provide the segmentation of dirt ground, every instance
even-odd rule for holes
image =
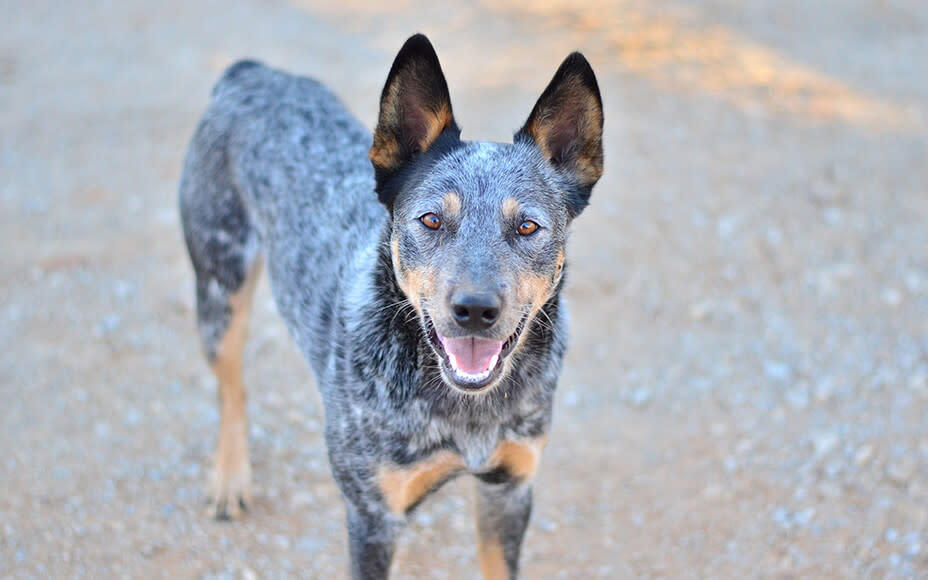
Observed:
[[[217,430],[216,388],[200,353],[192,313],[192,276],[182,245],[174,199],[184,150],[219,71],[243,55],[325,80],[370,127],[382,83],[397,48],[414,30],[430,34],[442,60],[465,137],[506,140],[520,124],[563,56],[583,49],[599,76],[606,109],[606,175],[574,228],[570,250],[572,345],[559,391],[554,430],[537,480],[536,509],[524,548],[524,578],[926,578],[928,573],[928,10],[923,0],[636,0],[456,2],[401,0],[378,7],[356,0],[0,2],[0,393],[0,578],[231,578],[346,577],[343,507],[329,474],[321,433],[323,415],[311,376],[276,314],[265,283],[260,289],[246,359],[257,504],[244,521],[224,525],[203,517],[203,487]],[[477,578],[470,485],[465,479],[444,488],[415,515],[394,566],[396,578]]]

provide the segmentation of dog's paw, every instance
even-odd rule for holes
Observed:
[[[251,470],[247,459],[231,465],[218,462],[211,476],[209,488],[209,495],[207,513],[210,517],[220,520],[231,520],[240,518],[251,504]]]

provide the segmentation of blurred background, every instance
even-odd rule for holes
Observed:
[[[537,480],[536,507],[523,554],[524,578],[924,578],[928,573],[928,5],[921,0],[635,0],[456,2],[399,0],[384,5],[354,0],[11,2],[0,2],[0,391],[0,578],[225,578],[346,577],[342,502],[330,477],[321,435],[323,415],[311,376],[278,318],[264,282],[259,291],[246,358],[256,505],[243,521],[225,525],[205,519],[203,491],[217,429],[215,385],[201,355],[193,320],[193,282],[177,222],[176,187],[186,146],[221,69],[243,56],[319,78],[333,88],[369,128],[374,122],[380,89],[396,50],[416,30],[430,35],[442,61],[465,139],[509,140],[568,51],[585,52],[599,77],[606,114],[606,173],[585,213],[573,225],[567,295],[572,315],[571,349],[558,394],[554,430]],[[477,578],[469,480],[448,485],[416,514],[397,557],[396,578]]]

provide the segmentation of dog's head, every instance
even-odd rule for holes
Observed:
[[[396,280],[418,314],[446,382],[465,393],[489,390],[508,372],[510,355],[520,347],[531,324],[547,322],[537,314],[559,287],[563,272],[568,225],[588,203],[592,188],[602,174],[602,103],[595,76],[587,60],[579,52],[567,56],[511,144],[461,141],[453,115],[447,85],[433,47],[423,35],[410,37],[395,59],[382,94],[379,119],[369,156],[375,168],[378,197],[389,208],[392,220],[391,250]]]

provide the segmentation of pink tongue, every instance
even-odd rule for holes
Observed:
[[[500,353],[504,342],[471,337],[465,338],[448,338],[438,335],[444,348],[449,355],[453,356],[457,369],[469,374],[480,374],[490,369],[491,363],[495,363],[495,359]]]

